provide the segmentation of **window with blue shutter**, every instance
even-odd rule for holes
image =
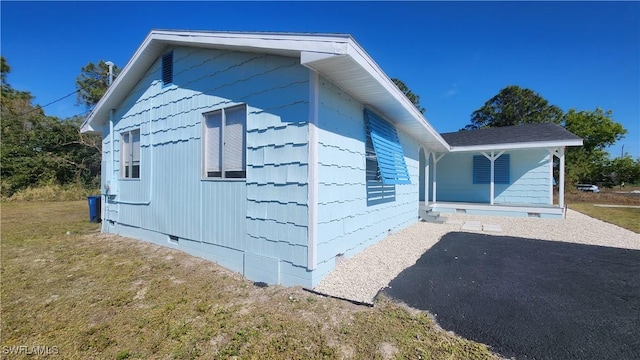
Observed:
[[[162,58],[162,81],[164,85],[172,84],[173,80],[173,52],[169,52],[169,53],[164,54]]]
[[[411,184],[410,179],[402,148],[395,127],[375,114],[365,108],[364,114],[367,125],[367,130],[371,140],[375,154],[375,159],[377,163],[378,175],[383,184]],[[373,160],[373,154],[367,154],[367,160]],[[368,171],[370,170],[368,165]]]
[[[475,155],[473,158],[473,184],[490,184],[491,174],[491,161],[483,155]],[[494,184],[510,184],[510,159],[509,154],[503,154],[494,161]]]

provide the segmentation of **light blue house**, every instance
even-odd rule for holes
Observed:
[[[313,287],[335,266],[336,256],[352,256],[388,234],[419,221],[420,210],[510,213],[525,216],[563,216],[562,193],[558,204],[553,204],[553,155],[560,157],[560,189],[563,184],[564,146],[580,145],[582,140],[556,126],[540,128],[544,135],[527,139],[504,135],[496,142],[483,131],[440,135],[357,43],[349,35],[152,31],[84,123],[81,131],[103,134],[102,189],[102,230],[173,247],[216,262],[255,281]],[[510,134],[520,134],[519,129],[505,130]]]

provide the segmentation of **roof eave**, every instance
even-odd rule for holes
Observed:
[[[322,55],[301,53],[301,64],[317,72],[348,93],[366,106],[372,107],[378,112],[397,126],[415,138],[422,144],[437,152],[446,152],[450,149],[449,145],[429,123],[418,109],[407,98],[364,50],[354,41],[350,38],[348,48],[345,54]],[[345,76],[347,73],[352,76]]]
[[[573,139],[571,140],[542,141],[536,142],[523,142],[515,143],[493,144],[489,144],[465,146],[451,146],[451,152],[476,152],[481,151],[504,150],[534,149],[539,148],[552,148],[572,146],[583,146],[583,139]]]
[[[348,92],[364,104],[371,106],[421,143],[436,152],[446,152],[450,150],[449,145],[363,49],[348,35],[322,35],[300,34],[207,32],[152,30],[136,51],[133,56],[81,126],[82,131],[95,131],[108,121],[110,109],[116,108],[145,72],[169,45],[201,46],[213,48],[268,52],[300,57],[301,64],[314,70]],[[340,57],[348,60],[342,63],[343,68],[336,68],[334,61]],[[344,77],[336,75],[342,70],[356,76]]]

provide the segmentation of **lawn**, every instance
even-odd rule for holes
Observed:
[[[638,187],[631,188],[627,187],[622,194],[621,189],[605,189],[599,193],[580,192],[572,191],[566,194],[566,201],[569,208],[574,210],[635,232],[640,234],[640,208],[633,208],[640,205],[640,194],[630,193],[634,190],[640,190]],[[595,205],[621,205],[629,207],[604,207]]]
[[[1,343],[3,358],[34,358],[33,353],[44,352],[64,358],[78,359],[93,358],[126,359],[169,358],[183,359],[206,358],[279,358],[283,359],[344,358],[478,359],[497,358],[483,345],[463,339],[439,329],[426,314],[411,310],[384,297],[378,298],[373,309],[309,293],[300,288],[258,287],[236,274],[204,260],[170,249],[116,236],[99,234],[99,225],[89,223],[86,201],[75,202],[3,203],[1,210]]]

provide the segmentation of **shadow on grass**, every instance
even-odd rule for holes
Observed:
[[[446,235],[420,258],[415,265],[405,270],[383,290],[386,295],[415,308],[432,312],[442,327],[468,339],[485,343],[504,356],[520,358],[593,359],[621,359],[640,358],[640,251],[510,237],[489,236],[483,234],[451,233]]]

